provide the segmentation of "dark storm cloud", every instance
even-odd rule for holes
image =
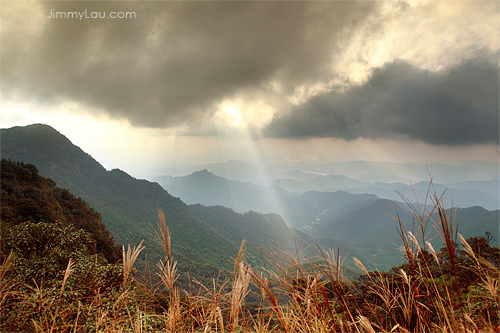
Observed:
[[[72,101],[104,111],[114,117],[128,119],[133,125],[153,127],[168,127],[199,121],[214,110],[213,105],[246,89],[259,87],[279,72],[284,81],[283,89],[290,91],[299,83],[326,79],[324,68],[336,48],[335,35],[370,14],[376,3],[364,2],[307,3],[303,2],[69,2],[40,2],[36,4],[44,7],[37,23],[40,31],[24,29],[34,24],[20,14],[15,19],[18,25],[11,25],[13,18],[3,17],[1,78],[4,96],[22,95],[38,102]],[[49,19],[52,10],[59,12],[136,12],[136,19]],[[2,3],[4,9],[16,4]]]
[[[274,137],[306,138],[311,137],[332,137],[350,140],[361,137],[370,138],[395,138],[402,135],[412,139],[434,144],[451,145],[476,144],[498,144],[499,136],[499,65],[479,60],[468,60],[444,73],[423,70],[402,62],[394,62],[376,70],[365,85],[353,88],[345,92],[332,92],[316,96],[303,105],[295,107],[290,113],[277,115],[264,131],[266,135]]]

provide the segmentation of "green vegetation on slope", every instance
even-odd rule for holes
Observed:
[[[88,299],[98,290],[103,295],[117,292],[123,279],[123,269],[120,261],[122,252],[102,223],[99,215],[83,201],[73,195],[67,190],[56,187],[54,181],[40,176],[35,165],[1,159],[1,230],[2,244],[0,260],[4,263],[0,276],[2,310],[1,315],[2,331],[34,331],[33,321],[38,321],[43,313],[52,311],[43,305],[52,295],[59,293],[60,302],[67,310],[66,314],[77,324],[85,324],[85,318],[78,319],[77,314],[80,309],[87,308],[95,313],[95,304],[89,304]],[[15,294],[24,295],[21,299],[7,297]],[[5,270],[5,262],[9,262],[9,271]],[[102,302],[102,305],[113,306],[108,302]],[[71,272],[73,276],[65,276]]]
[[[117,246],[101,221],[101,216],[91,208],[81,198],[77,198],[67,190],[56,187],[55,182],[39,175],[35,165],[9,161],[2,158],[1,163],[1,210],[2,236],[4,236],[3,232],[25,222],[39,223],[41,222],[59,224],[63,226],[72,226],[77,229],[81,229],[89,233],[92,238],[93,243],[91,247],[93,254],[98,253],[111,263],[119,260],[121,256],[121,249]]]
[[[43,125],[31,125],[24,127],[17,127],[1,130],[2,157],[34,164],[43,176],[53,178],[59,187],[66,188],[80,197],[102,215],[102,221],[118,244],[138,245],[143,239],[145,248],[138,261],[138,266],[142,269],[145,265],[145,259],[155,262],[163,257],[161,248],[155,240],[155,234],[151,225],[157,221],[157,209],[163,209],[166,220],[174,239],[172,247],[173,258],[179,261],[179,268],[182,273],[180,281],[187,282],[187,271],[192,276],[202,279],[217,275],[220,269],[228,273],[232,268],[231,258],[237,255],[238,247],[191,214],[186,204],[169,194],[158,184],[136,179],[120,170],[107,171],[91,157],[73,144],[66,138],[49,126]]]
[[[329,237],[341,240],[367,254],[367,258],[380,270],[387,270],[394,266],[399,266],[403,259],[396,245],[402,245],[400,236],[397,230],[398,224],[397,217],[410,226],[415,223],[414,217],[403,207],[398,207],[395,202],[384,199],[363,201],[359,208],[337,215],[327,215],[307,231],[314,237]],[[477,237],[488,231],[498,240],[499,233],[498,228],[498,222],[500,218],[500,210],[488,211],[480,207],[469,207],[471,208],[454,209],[454,216],[463,233],[464,237]],[[439,247],[441,240],[434,228],[435,222],[439,222],[439,217],[434,213],[427,226],[429,240],[435,247]]]
[[[492,235],[461,240],[462,248],[453,236],[456,226],[445,210],[439,207],[444,247],[437,253],[423,241],[413,240],[401,229],[406,263],[387,272],[368,272],[352,282],[344,277],[340,263],[327,254],[313,261],[300,258],[297,254],[278,247],[264,250],[270,255],[267,263],[271,270],[257,271],[247,262],[244,241],[235,262],[232,278],[215,278],[207,283],[191,280],[195,287],[185,291],[177,285],[176,263],[169,260],[161,263],[161,283],[157,285],[143,284],[132,278],[126,279],[139,249],[124,253],[123,267],[98,264],[86,259],[81,252],[88,250],[74,245],[88,243],[83,232],[63,229],[56,225],[42,222],[35,226],[30,222],[12,228],[14,233],[23,230],[22,237],[8,237],[17,258],[30,261],[29,265],[24,265],[26,272],[44,272],[33,276],[32,282],[25,279],[19,264],[10,256],[2,262],[0,273],[0,305],[3,309],[0,329],[4,331],[88,331],[195,332],[206,331],[229,332],[294,332],[298,331],[315,332],[427,332],[431,331],[476,332],[494,331],[500,323],[499,284],[500,249],[491,246]],[[65,254],[66,269],[62,266],[52,269],[52,265],[38,265],[46,258],[57,258]],[[163,221],[161,234],[167,249],[171,246],[169,233]],[[26,242],[34,244],[40,236],[46,241],[36,247],[35,254],[27,250]],[[52,244],[66,241],[59,251],[53,251]],[[251,297],[257,299],[256,307],[250,307],[246,301]],[[417,229],[413,230],[420,240],[418,231],[425,218],[418,219]],[[170,258],[168,249],[166,258]]]
[[[269,259],[263,248],[282,247],[292,253],[299,252],[301,258],[318,258],[317,246],[324,251],[334,250],[337,255],[338,250],[343,258],[348,256],[346,263],[349,273],[349,278],[355,279],[361,273],[354,264],[352,257],[356,257],[364,263],[368,268],[374,268],[364,257],[360,252],[341,242],[330,239],[315,239],[298,230],[289,228],[280,216],[276,214],[261,214],[251,211],[241,214],[223,206],[204,206],[199,204],[188,206],[193,214],[212,228],[231,240],[236,246],[245,240],[247,245],[246,258],[253,265],[258,267],[263,265],[262,258]]]

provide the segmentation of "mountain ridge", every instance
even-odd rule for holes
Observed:
[[[218,233],[201,221],[192,216],[186,204],[179,199],[172,196],[158,184],[136,179],[117,168],[109,171],[54,129],[46,125],[32,125],[24,128],[1,129],[1,153],[2,157],[34,164],[40,171],[41,175],[54,179],[59,186],[67,188],[87,202],[102,215],[103,222],[110,231],[117,242],[121,244],[137,244],[144,239],[146,247],[142,254],[155,262],[162,257],[161,247],[156,242],[152,226],[157,220],[157,209],[163,209],[166,220],[172,234],[172,245],[173,257],[179,261],[179,268],[184,271],[206,272],[207,276],[217,274],[219,268],[230,270],[231,264],[227,255],[236,256],[238,249]],[[196,262],[208,263],[202,265]],[[47,147],[42,143],[48,142]]]
[[[179,262],[179,269],[182,273],[180,282],[187,281],[186,273],[190,271],[190,276],[200,278],[217,276],[219,269],[226,273],[232,270],[231,257],[235,259],[240,245],[225,236],[221,229],[208,224],[194,215],[188,205],[178,198],[173,197],[157,183],[134,178],[123,171],[118,169],[107,170],[87,153],[75,146],[59,132],[49,126],[39,124],[1,130],[1,157],[35,164],[44,177],[55,178],[58,185],[69,189],[101,214],[103,222],[118,243],[136,245],[144,238],[146,247],[138,261],[139,268],[145,264],[144,260],[155,262],[163,257],[161,248],[156,242],[152,226],[157,220],[157,208],[164,211],[167,224],[172,234],[172,249],[174,260]],[[246,214],[247,223],[254,224],[260,219],[275,219],[274,216]],[[289,229],[284,223],[274,220],[280,226]],[[287,237],[295,237],[294,233],[287,230]],[[261,238],[270,236],[261,234]]]

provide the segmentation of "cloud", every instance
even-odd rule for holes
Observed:
[[[498,74],[498,67],[476,63],[465,64],[462,60],[480,57],[498,62],[498,2],[440,2],[342,1],[324,2],[210,1],[80,2],[76,1],[38,2],[15,2],[3,1],[1,5],[1,60],[2,99],[51,105],[77,104],[79,108],[124,120],[137,127],[172,128],[188,135],[216,135],[247,131],[255,137],[263,128],[265,135],[283,137],[338,137],[343,138],[404,136],[433,143],[455,144],[474,142],[490,142],[495,129],[473,132],[487,123],[491,128],[495,115],[488,114],[493,92],[473,90],[476,85],[466,83],[469,76],[492,80],[487,74],[491,69]],[[49,19],[52,10],[59,12],[135,12],[136,19]],[[452,126],[445,126],[446,115],[453,110]],[[452,98],[439,101],[430,97],[439,95]],[[440,131],[435,131],[433,123],[443,125]],[[241,113],[241,121],[232,119]]]
[[[335,36],[352,23],[365,17],[378,5],[374,3],[330,3],[276,2],[69,2],[37,2],[36,11],[17,3],[2,3],[3,13],[10,13],[9,18],[2,13],[2,89],[5,96],[20,95],[38,102],[55,103],[69,100],[100,110],[114,117],[128,119],[133,125],[151,127],[172,127],[184,124],[196,124],[212,116],[220,102],[248,89],[267,91],[266,84],[277,75],[281,77],[283,91],[292,91],[297,84],[325,79],[324,65],[336,49]],[[136,19],[49,19],[52,10],[58,12],[122,12],[136,12]]]
[[[465,61],[458,66],[443,72],[433,72],[416,67],[404,62],[396,61],[374,71],[372,76],[366,83],[343,92],[333,91],[316,96],[304,104],[293,108],[289,113],[277,115],[264,131],[265,135],[272,137],[306,138],[313,137],[331,137],[352,140],[358,138],[398,138],[402,137],[439,145],[498,144],[499,136],[499,65],[478,59]]]

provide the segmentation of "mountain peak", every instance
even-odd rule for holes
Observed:
[[[206,169],[204,169],[202,170],[196,171],[191,174],[192,175],[186,176],[189,177],[196,176],[207,177],[211,176],[212,177],[217,177],[214,174]]]
[[[47,124],[39,123],[33,123],[35,124],[31,124],[24,126],[15,126],[8,129],[19,129],[24,128],[29,129],[38,128],[42,129],[42,128],[53,131],[58,132],[58,131],[54,129],[54,128]]]

